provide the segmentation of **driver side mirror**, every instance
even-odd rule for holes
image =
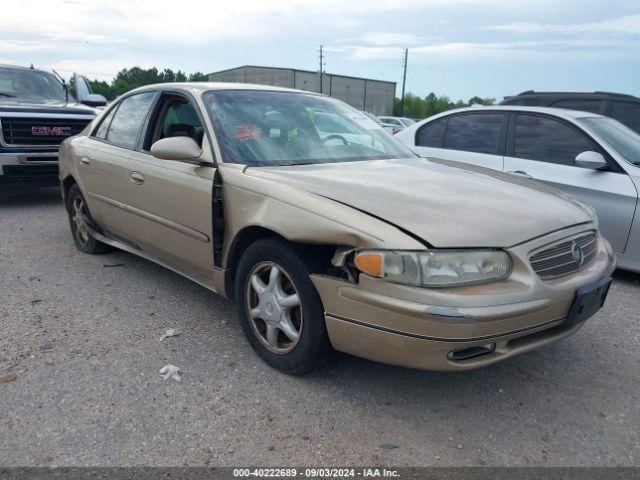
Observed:
[[[150,151],[152,155],[158,159],[184,161],[191,162],[198,161],[202,153],[201,148],[192,137],[179,136],[177,137],[169,137],[161,139],[152,144]]]
[[[575,164],[580,167],[596,170],[602,170],[606,169],[608,165],[603,155],[597,152],[593,151],[585,151],[576,156],[575,160]]]
[[[95,94],[91,93],[81,100],[81,103],[91,107],[95,107],[106,106],[107,102],[106,98],[100,94]]]

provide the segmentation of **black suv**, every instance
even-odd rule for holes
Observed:
[[[75,95],[71,93],[65,82],[57,75],[38,69],[0,65],[0,188],[4,186],[54,186],[59,184],[58,173],[58,151],[60,143],[65,139],[82,131],[96,116],[96,107],[106,105],[105,97],[92,93],[87,78],[78,75],[74,76]]]
[[[583,93],[575,92],[536,92],[531,90],[523,92],[517,95],[506,97],[499,105],[530,106],[540,106],[562,108],[596,113],[614,118],[640,134],[640,98],[630,95],[606,92]]]

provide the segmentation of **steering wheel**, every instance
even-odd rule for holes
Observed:
[[[336,134],[331,134],[321,140],[323,145],[327,142],[327,141],[336,139],[342,141],[344,145],[349,145],[349,143],[342,135]]]

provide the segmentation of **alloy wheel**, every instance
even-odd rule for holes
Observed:
[[[254,333],[265,347],[272,352],[278,354],[285,354],[293,350],[299,341],[303,323],[303,315],[301,303],[297,288],[289,276],[282,267],[273,262],[267,261],[255,265],[248,275],[245,288],[247,314]]]

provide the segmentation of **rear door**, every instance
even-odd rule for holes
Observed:
[[[194,100],[179,92],[163,92],[160,97],[148,122],[140,141],[140,147],[134,156],[126,163],[127,191],[126,198],[132,214],[132,227],[129,233],[132,240],[144,251],[172,266],[196,276],[211,278],[213,263],[212,230],[212,194],[215,169],[210,144],[204,130],[204,120]],[[202,163],[195,163],[154,158],[149,152],[154,141],[171,136],[190,136],[203,147]]]
[[[601,232],[611,243],[617,253],[623,253],[630,229],[636,204],[636,190],[631,180],[596,142],[573,124],[558,118],[536,113],[514,113],[510,115],[507,151],[504,162],[505,172],[528,177],[541,181],[593,206],[596,210],[599,218]],[[585,151],[596,151],[602,153],[610,163],[607,171],[600,171],[579,167],[575,163],[576,156]]]
[[[420,156],[439,158],[477,165],[501,171],[503,167],[503,160],[504,142],[506,131],[506,114],[502,112],[489,111],[487,112],[470,112],[447,116],[427,123],[417,130],[415,140],[415,150]]]
[[[130,228],[130,218],[123,208],[127,191],[127,163],[131,157],[137,154],[135,149],[146,117],[156,96],[155,90],[126,96],[107,112],[89,138],[86,149],[82,150],[79,162],[80,183],[84,190],[92,217],[104,228],[122,239],[126,239]]]

